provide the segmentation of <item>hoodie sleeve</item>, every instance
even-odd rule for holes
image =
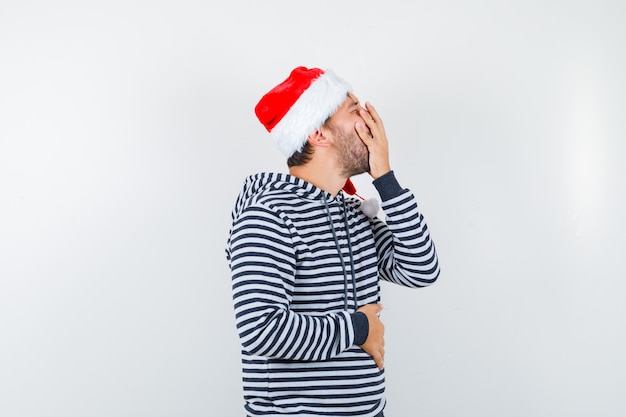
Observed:
[[[249,354],[287,360],[316,361],[333,358],[363,337],[355,333],[354,321],[360,317],[353,317],[345,311],[320,315],[298,314],[289,308],[294,290],[296,254],[288,225],[274,211],[261,204],[255,204],[244,209],[234,222],[226,250],[232,277],[232,291],[237,329],[242,346]]]
[[[397,181],[392,171],[374,182],[382,200],[381,206],[386,216],[386,223],[377,218],[373,219],[373,229],[379,261],[378,266],[381,278],[407,287],[420,287],[427,286],[435,282],[439,275],[440,270],[436,250],[423,215],[419,212],[416,200],[413,194],[407,189],[402,188]]]

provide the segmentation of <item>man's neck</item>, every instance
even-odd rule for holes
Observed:
[[[291,176],[292,175],[310,183],[315,186],[329,193],[335,197],[343,187],[347,179],[328,169],[324,170],[316,168],[308,165],[297,166],[291,167],[289,171]]]

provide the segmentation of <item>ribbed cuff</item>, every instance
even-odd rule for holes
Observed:
[[[356,312],[351,314],[351,318],[354,330],[355,335],[355,339],[354,344],[358,346],[363,345],[366,341],[369,334],[369,322],[367,317],[363,312]]]
[[[391,199],[401,194],[404,190],[400,185],[397,180],[393,170],[389,172],[373,181],[373,184],[379,193],[379,194],[383,202]]]

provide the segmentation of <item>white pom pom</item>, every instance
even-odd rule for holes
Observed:
[[[376,217],[380,207],[379,204],[378,200],[374,198],[368,198],[361,203],[361,210],[367,217],[372,218]]]

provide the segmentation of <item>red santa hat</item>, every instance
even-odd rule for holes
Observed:
[[[295,152],[303,149],[309,135],[321,127],[324,122],[333,114],[345,100],[347,95],[352,89],[350,85],[330,70],[300,66],[292,70],[288,78],[273,88],[261,98],[255,108],[255,114],[270,134],[281,152],[288,158]]]

